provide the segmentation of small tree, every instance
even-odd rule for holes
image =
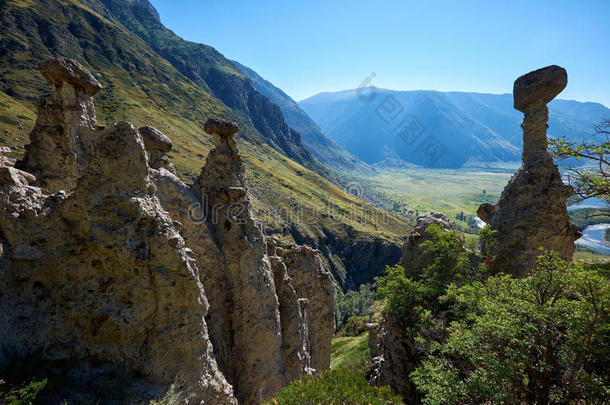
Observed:
[[[610,152],[610,119],[603,119],[600,124],[593,127],[598,138],[594,140],[585,142],[582,139],[578,142],[567,141],[564,137],[549,139],[549,144],[553,157],[559,159],[575,158],[579,160],[585,159],[596,164],[594,168],[570,167],[569,170],[572,176],[572,184],[574,185],[576,194],[582,198],[599,197],[609,201],[610,197],[610,162],[607,157]]]
[[[516,279],[508,275],[493,276],[484,282],[476,282],[460,287],[452,285],[440,300],[462,315],[447,327],[446,339],[426,341],[430,354],[411,375],[411,379],[425,395],[423,402],[429,404],[518,403],[542,404],[557,403],[602,403],[610,392],[607,368],[610,354],[608,350],[610,291],[608,280],[594,271],[567,264],[555,252],[544,252],[538,259],[535,273],[525,279]]]

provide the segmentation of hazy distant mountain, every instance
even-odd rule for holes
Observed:
[[[299,106],[296,102],[280,89],[264,79],[253,70],[235,61],[231,61],[240,71],[252,80],[257,91],[269,98],[271,102],[279,106],[288,125],[300,133],[303,143],[313,154],[317,159],[329,166],[338,170],[361,171],[369,171],[370,169],[365,163],[351,154],[344,148],[331,138],[324,134],[316,124]]]
[[[469,161],[508,161],[520,159],[522,142],[521,122],[522,114],[514,109],[512,95],[508,94],[503,95],[457,92],[416,91],[397,91],[368,88],[331,93],[321,93],[298,103],[319,126],[326,133],[355,155],[370,165],[389,159],[394,162],[396,158],[425,167],[440,167],[457,168]],[[549,106],[550,110],[549,131],[550,136],[565,136],[569,139],[588,138],[593,132],[592,126],[605,117],[610,117],[610,110],[600,104],[555,99]]]

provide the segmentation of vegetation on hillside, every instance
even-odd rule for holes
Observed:
[[[304,405],[308,404],[325,405],[373,405],[402,404],[401,398],[391,392],[389,387],[380,388],[369,385],[364,376],[360,373],[343,368],[324,371],[320,376],[314,375],[304,377],[292,383],[281,391],[269,404],[280,405]]]
[[[423,246],[435,256],[430,265],[415,275],[400,267],[389,268],[387,275],[379,280],[378,295],[387,301],[386,314],[395,317],[403,327],[403,335],[415,349],[414,357],[420,360],[411,368],[410,383],[419,393],[422,402],[429,404],[506,403],[556,403],[573,402],[600,403],[610,392],[610,375],[604,365],[610,361],[610,286],[607,272],[577,264],[564,263],[555,252],[542,251],[532,275],[521,280],[502,274],[489,277],[484,262],[480,266],[456,235],[433,225],[428,229],[434,237]]]
[[[337,295],[336,308],[336,327],[339,331],[351,317],[358,317],[367,316],[369,307],[373,304],[375,297],[375,290],[373,285],[369,284],[362,284],[358,290],[350,290],[345,293],[340,293]]]
[[[424,402],[429,404],[498,403],[601,403],[610,393],[607,365],[610,358],[610,317],[610,291],[608,280],[593,271],[565,263],[554,252],[544,252],[539,256],[534,273],[527,278],[518,279],[505,275],[494,276],[483,282],[477,282],[460,287],[452,285],[440,300],[451,307],[458,318],[443,329],[443,338],[425,341],[425,345],[430,354],[411,375],[412,380],[425,395]]]

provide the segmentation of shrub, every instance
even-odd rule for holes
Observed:
[[[367,330],[366,326],[368,322],[368,316],[353,316],[348,318],[341,329],[337,332],[336,337],[347,337],[349,336],[354,337],[359,336],[368,331]]]
[[[610,307],[610,290],[607,279],[592,270],[568,265],[555,252],[545,252],[539,256],[534,273],[527,278],[518,279],[505,275],[490,277],[486,282],[476,282],[459,287],[452,284],[440,301],[456,308],[461,317],[446,328],[447,338],[440,341],[426,341],[430,354],[411,375],[411,379],[425,395],[423,402],[429,404],[504,403],[601,403],[610,393],[606,367],[610,359],[608,345],[610,334],[608,311]]]
[[[449,308],[443,303],[438,300],[452,283],[462,285],[471,281],[482,279],[485,273],[485,266],[476,264],[476,260],[473,253],[466,248],[464,240],[454,231],[446,232],[439,224],[433,224],[427,230],[431,237],[420,245],[424,252],[432,258],[429,265],[417,272],[397,266],[386,268],[386,276],[378,278],[377,297],[386,301],[385,313],[394,317],[399,321],[405,330],[406,334],[410,336],[423,327],[424,323],[428,323],[432,314],[446,312]]]
[[[348,319],[355,316],[366,316],[368,312],[368,308],[374,303],[375,297],[375,290],[373,285],[369,284],[362,284],[357,291],[351,290],[343,294],[338,294],[336,304],[336,326],[337,330],[340,330]]]

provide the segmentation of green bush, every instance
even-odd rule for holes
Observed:
[[[430,264],[419,272],[415,273],[399,266],[386,268],[386,276],[378,278],[377,297],[386,301],[385,313],[394,317],[400,322],[407,335],[411,336],[424,326],[434,313],[446,312],[449,308],[437,299],[446,292],[450,284],[455,283],[462,285],[471,281],[482,279],[485,273],[485,265],[477,265],[472,252],[465,247],[465,241],[454,231],[446,232],[439,224],[432,224],[427,231],[432,237],[420,245],[427,255],[431,255],[432,259]]]
[[[344,323],[341,329],[337,332],[336,337],[345,337],[349,336],[354,337],[359,336],[368,331],[366,327],[369,317],[367,316],[352,316]]]
[[[412,397],[428,404],[523,403],[602,403],[610,394],[610,377],[606,367],[610,362],[610,287],[608,281],[608,265],[569,265],[554,252],[542,251],[530,276],[522,279],[500,274],[488,278],[485,263],[493,259],[494,243],[493,233],[487,228],[480,233],[485,243],[484,256],[477,257],[454,232],[446,232],[434,225],[429,228],[431,239],[421,245],[431,258],[430,265],[416,272],[398,267],[388,268],[387,275],[378,280],[378,296],[386,301],[385,314],[393,317],[402,325],[412,365],[409,382],[421,394]]]
[[[337,330],[340,330],[348,319],[355,316],[366,316],[369,308],[374,302],[375,298],[375,289],[373,285],[369,284],[364,284],[360,286],[358,291],[351,290],[343,294],[338,294],[336,304],[336,326]]]
[[[39,381],[32,381],[22,388],[15,388],[6,392],[0,389],[0,402],[9,405],[29,405],[34,404],[38,394],[47,386],[48,379],[45,378]],[[3,380],[1,384],[5,384]]]
[[[390,387],[372,387],[361,373],[343,368],[324,371],[320,376],[306,376],[292,383],[281,391],[269,404],[280,405],[302,405],[309,404],[322,405],[326,404],[341,405],[375,405],[402,404],[401,398],[391,392]]]
[[[424,404],[504,403],[602,403],[609,393],[607,366],[610,361],[608,346],[610,331],[608,312],[610,308],[610,288],[607,279],[592,270],[568,265],[555,252],[545,252],[539,256],[534,274],[520,280],[506,275],[492,276],[486,281],[458,287],[452,285],[440,300],[455,306],[463,316],[446,328],[448,337],[442,341],[427,341],[431,354],[410,377],[424,394]]]

